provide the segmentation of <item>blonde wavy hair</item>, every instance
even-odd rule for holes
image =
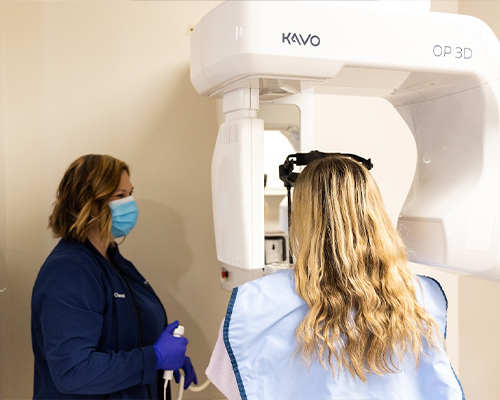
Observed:
[[[53,211],[49,219],[49,226],[52,230],[55,237],[72,238],[83,243],[86,239],[88,232],[98,223],[101,239],[112,243],[112,236],[111,232],[112,218],[108,203],[114,192],[118,189],[123,171],[130,174],[128,165],[122,161],[107,155],[98,155],[90,154],[80,157],[69,166],[62,179],[58,188],[56,201],[53,205]]]
[[[353,376],[365,381],[368,373],[381,375],[398,371],[405,353],[413,354],[418,365],[425,340],[433,349],[440,338],[437,324],[417,301],[415,295],[415,279],[407,265],[405,248],[386,211],[377,185],[366,168],[348,157],[335,155],[311,162],[298,177],[294,191],[290,235],[290,244],[296,262],[294,269],[297,294],[308,304],[308,312],[296,330],[298,346],[296,353],[300,353],[307,364],[316,358],[326,369],[326,358],[335,376],[336,372],[332,360],[336,359],[339,371],[345,368]]]

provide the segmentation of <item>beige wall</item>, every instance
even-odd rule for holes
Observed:
[[[500,33],[500,0],[458,0],[458,12],[462,14],[474,16],[482,20],[491,27],[498,37]]]
[[[497,317],[500,309],[500,282],[492,282],[471,278],[460,278],[460,354],[462,382],[469,400],[495,400],[500,399],[500,380],[497,375],[500,370],[500,343],[498,339],[500,331],[500,319]],[[469,1],[459,0],[458,5],[458,10],[460,14],[472,15],[481,19],[490,26],[498,38],[500,38],[500,0],[477,0]]]
[[[189,43],[188,28],[219,2],[215,1],[167,1],[163,2],[2,2],[2,37],[5,72],[2,76],[4,111],[3,127],[5,146],[0,135],[0,257],[6,257],[9,280],[8,292],[0,294],[2,313],[0,326],[8,331],[2,342],[12,349],[11,358],[2,353],[2,359],[10,368],[2,366],[0,374],[0,398],[29,398],[32,394],[32,355],[30,341],[30,298],[32,286],[39,268],[55,243],[46,227],[58,182],[70,161],[85,153],[108,153],[127,161],[131,167],[131,177],[140,213],[138,225],[122,246],[123,251],[153,284],[166,307],[170,320],[179,319],[186,328],[186,336],[191,340],[188,351],[202,380],[230,294],[220,290],[212,227],[210,181],[211,154],[217,132],[215,101],[197,95],[189,80]],[[213,387],[200,394],[186,393],[185,398],[221,398]]]
[[[457,13],[458,11],[458,0],[431,0],[431,11],[439,12],[452,13]]]
[[[4,81],[5,66],[3,30],[5,19],[5,6],[2,1],[0,4],[0,291],[8,286],[7,278],[6,257],[6,197],[4,194],[6,190],[5,183],[6,174],[5,163],[5,150],[4,113],[1,111],[4,110],[5,98]],[[2,380],[8,381],[10,374],[8,366],[10,359],[8,354],[9,348],[8,330],[9,324],[4,321],[9,321],[8,310],[8,293],[5,291],[0,293],[0,372],[0,399],[7,398],[6,393],[6,386]]]

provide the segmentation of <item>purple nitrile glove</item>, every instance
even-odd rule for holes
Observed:
[[[181,368],[183,365],[185,357],[186,347],[188,343],[187,339],[183,337],[178,338],[173,336],[173,332],[179,325],[179,321],[175,321],[167,326],[153,346],[157,357],[157,369],[168,370],[175,370]]]
[[[197,377],[194,368],[191,363],[190,358],[186,356],[183,363],[182,368],[184,371],[185,377],[184,386],[184,390],[185,390],[189,387],[191,383],[198,384]],[[176,383],[179,383],[180,378],[180,374],[179,370],[175,370],[173,374],[175,379]]]

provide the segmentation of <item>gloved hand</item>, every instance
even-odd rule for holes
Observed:
[[[178,338],[173,336],[173,332],[179,325],[179,321],[175,321],[167,326],[153,346],[157,357],[157,369],[168,370],[175,370],[181,368],[183,365],[185,357],[186,347],[189,341],[184,337],[180,337]]]
[[[184,359],[184,364],[183,362],[182,368],[184,371],[185,377],[184,386],[184,390],[185,390],[189,387],[191,383],[198,384],[197,377],[194,368],[191,363],[190,358],[186,356]],[[175,370],[173,374],[175,379],[175,383],[179,383],[180,378],[180,374],[179,370]]]

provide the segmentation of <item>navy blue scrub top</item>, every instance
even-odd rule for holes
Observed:
[[[153,345],[167,324],[167,317],[160,300],[146,280],[131,263],[120,254],[117,246],[110,247],[108,253],[114,264],[109,263],[88,240],[83,244],[71,239],[61,239],[41,268],[33,289],[32,300],[32,342],[35,361],[34,388],[34,399],[163,399],[163,385],[161,381],[161,371],[156,371],[156,357]]]
[[[166,326],[166,315],[163,306],[148,282],[129,261],[122,257],[118,250],[117,246],[109,248],[108,253],[114,264],[114,266],[124,279],[133,299],[138,316],[140,332],[143,344],[154,344]],[[158,316],[164,316],[164,318],[158,318]]]

